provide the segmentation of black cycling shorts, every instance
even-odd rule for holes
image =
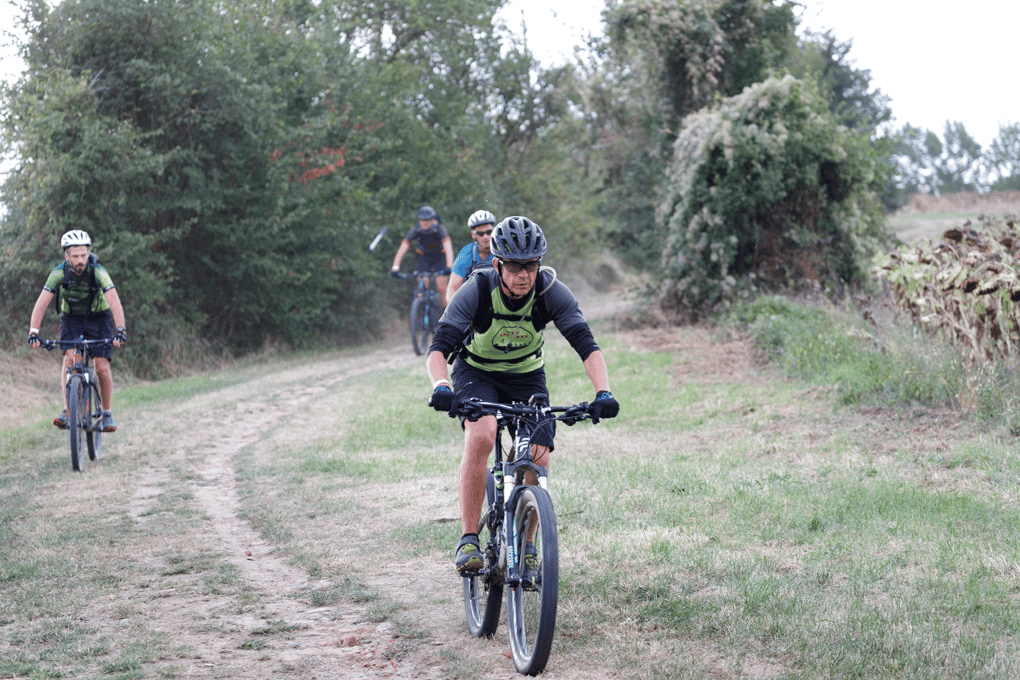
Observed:
[[[419,254],[417,257],[417,271],[434,273],[446,269],[446,257],[444,252],[428,255]]]
[[[61,316],[60,327],[60,341],[73,341],[84,335],[85,340],[111,339],[115,333],[112,314],[110,310],[84,315],[73,315],[65,314]],[[89,348],[90,355],[95,358],[112,358],[112,345],[97,346]]]
[[[544,369],[521,374],[486,371],[477,368],[458,358],[454,364],[451,375],[453,386],[458,397],[462,399],[474,397],[484,401],[503,403],[527,403],[534,394],[548,394]],[[542,425],[532,437],[532,443],[554,449],[555,421]]]

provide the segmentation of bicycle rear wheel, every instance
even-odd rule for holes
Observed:
[[[89,416],[88,409],[88,395],[89,387],[83,380],[81,375],[75,374],[69,377],[67,383],[67,393],[68,411],[67,415],[70,438],[71,462],[73,471],[82,471],[84,466],[85,444],[85,434]]]
[[[517,542],[517,573],[523,574],[525,570],[525,548],[529,535],[537,553],[538,571],[534,583],[522,583],[507,589],[508,625],[513,659],[518,672],[528,675],[537,675],[544,670],[551,651],[556,616],[558,592],[558,551],[556,526],[552,502],[546,490],[536,486],[528,486],[521,491],[516,504],[514,535]]]
[[[412,302],[410,314],[410,331],[413,349],[416,355],[424,355],[428,350],[432,331],[427,318],[428,312],[426,298],[417,294]]]
[[[477,575],[462,577],[465,609],[469,631],[474,637],[491,637],[497,630],[503,593],[503,576],[498,563],[498,555],[493,553],[492,534],[488,523],[494,491],[494,480],[491,472],[487,479],[486,509],[480,520],[478,530],[479,544],[485,552],[486,569]]]
[[[102,404],[98,388],[95,384],[91,384],[88,393],[90,396],[86,411],[89,415],[89,427],[86,433],[86,440],[89,459],[94,461],[100,459],[101,455],[102,428]]]

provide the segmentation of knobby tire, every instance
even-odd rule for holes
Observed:
[[[101,455],[101,450],[102,432],[101,428],[102,416],[102,405],[97,385],[92,384],[88,392],[90,397],[86,412],[90,414],[89,421],[90,426],[86,433],[86,440],[89,459],[93,461],[100,459]]]
[[[429,343],[431,332],[430,323],[426,323],[427,302],[423,296],[416,295],[412,303],[410,314],[410,330],[412,345],[415,354],[420,356],[426,353],[429,347]]]
[[[518,672],[528,675],[537,675],[545,669],[551,650],[556,617],[558,590],[558,550],[556,525],[552,502],[547,491],[539,486],[527,486],[520,491],[514,512],[517,546],[517,573],[524,573],[525,540],[533,527],[533,541],[538,553],[539,575],[534,585],[522,584],[507,589],[507,618],[513,659]]]
[[[71,462],[73,471],[83,471],[85,451],[85,436],[88,419],[88,393],[89,387],[84,381],[81,375],[70,375],[67,384],[67,400],[68,411],[67,416],[70,441]]]
[[[492,553],[492,535],[488,522],[492,500],[494,495],[494,480],[490,472],[487,479],[486,505],[479,523],[478,532],[479,544],[485,552],[486,569],[476,575],[462,577],[465,609],[469,631],[474,637],[491,637],[497,630],[503,593],[503,576],[498,564],[498,555]]]

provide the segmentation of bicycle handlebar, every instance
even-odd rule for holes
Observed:
[[[449,268],[445,268],[437,271],[415,271],[410,273],[400,272],[393,272],[392,275],[398,278],[406,280],[416,280],[420,277],[430,277],[448,275],[453,271]]]
[[[86,339],[80,338],[73,340],[64,340],[40,339],[40,346],[48,350],[52,350],[57,347],[64,349],[81,349],[92,346],[104,346],[113,344],[113,338],[103,339]]]
[[[536,420],[540,418],[546,418],[562,422],[568,426],[591,417],[588,412],[589,402],[583,402],[570,406],[557,406],[537,405],[518,403],[508,404],[483,401],[477,398],[470,398],[460,402],[459,407],[450,415],[468,417],[490,415],[508,417],[517,417]]]

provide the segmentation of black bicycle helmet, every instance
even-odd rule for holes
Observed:
[[[548,249],[547,242],[540,226],[526,217],[520,216],[512,216],[506,218],[495,227],[490,242],[490,251],[496,258],[526,261],[543,257]]]
[[[427,205],[420,208],[418,212],[417,218],[420,220],[425,220],[436,219],[438,216],[437,212],[431,206],[427,206]]]

